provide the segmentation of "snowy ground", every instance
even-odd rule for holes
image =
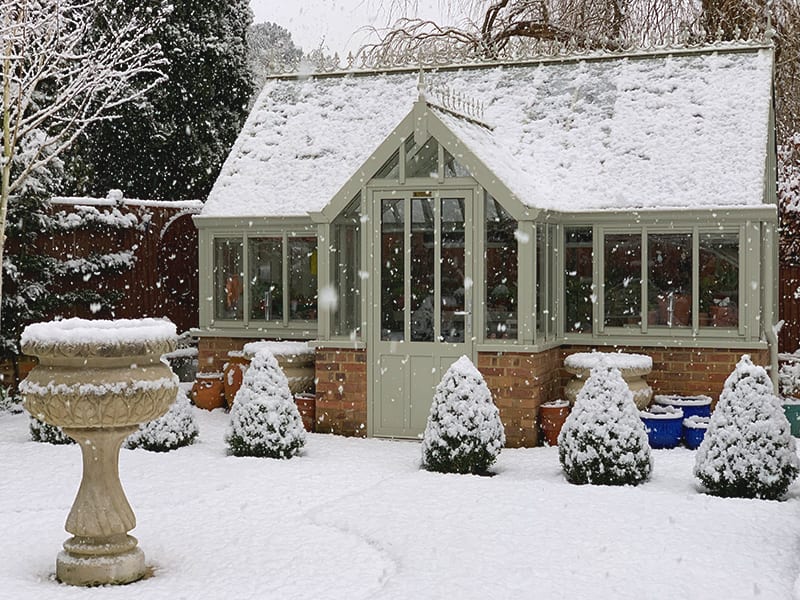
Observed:
[[[793,591],[800,568],[800,484],[794,484],[785,502],[720,499],[698,493],[692,477],[693,453],[687,450],[656,451],[653,480],[637,488],[575,487],[562,480],[555,448],[503,450],[493,477],[443,475],[419,471],[419,444],[310,435],[303,456],[287,461],[226,457],[223,439],[228,416],[220,410],[210,413],[197,411],[201,433],[196,445],[166,454],[122,450],[121,476],[139,523],[135,531],[155,576],[127,587],[82,589],[60,585],[53,580],[55,557],[67,533],[62,529],[80,478],[80,452],[76,446],[60,447],[28,441],[27,416],[0,413],[0,597],[12,599],[224,598],[335,599],[385,598],[406,599],[703,599],[800,599]]]

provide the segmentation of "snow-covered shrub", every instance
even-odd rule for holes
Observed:
[[[577,396],[575,404],[562,429],[558,439],[559,459],[564,473],[568,481],[575,484],[623,485],[637,485],[648,478],[652,469],[651,452],[646,431],[633,400],[633,396],[618,369],[599,366],[593,368],[584,386]]]
[[[290,458],[299,453],[305,442],[305,431],[300,415],[288,386],[288,381],[271,352],[265,349],[257,352],[244,376],[242,386],[236,394],[231,411],[231,427],[226,439],[231,453],[237,456],[252,456],[278,458]]]
[[[23,410],[21,396],[14,394],[0,384],[0,414],[7,412],[13,414],[20,414]]]
[[[499,411],[493,402],[491,394],[481,374],[466,356],[462,356],[449,368],[436,388],[422,442],[422,466],[429,471],[484,474],[495,461],[505,443],[504,427],[500,419]]]
[[[790,435],[790,426],[764,367],[753,365],[749,355],[744,355],[726,381],[718,403],[711,417],[706,435],[698,450],[694,472],[710,494],[726,497],[776,499],[782,496],[800,471],[800,463],[796,454],[794,438]]]
[[[29,421],[29,428],[31,435],[33,441],[53,444],[58,445],[74,444],[76,442],[64,433],[60,427],[54,426],[46,423],[32,416]]]
[[[126,441],[126,447],[132,449],[140,447],[148,451],[165,452],[189,445],[193,443],[199,432],[190,401],[183,389],[178,388],[176,399],[165,414],[159,418],[141,425],[138,430],[129,436]]]

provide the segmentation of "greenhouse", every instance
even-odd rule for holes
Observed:
[[[509,62],[271,77],[261,93],[196,224],[200,235],[200,369],[220,370],[228,352],[256,339],[307,340],[315,349],[318,430],[353,435],[416,438],[425,427],[434,388],[447,368],[462,355],[470,357],[485,377],[503,417],[509,445],[535,445],[537,407],[562,395],[565,380],[564,356],[586,350],[631,350],[654,358],[650,384],[656,392],[719,395],[724,379],[744,352],[765,365],[776,365],[777,271],[774,116],[772,106],[773,52],[763,45],[739,44],[641,53],[546,57]]]

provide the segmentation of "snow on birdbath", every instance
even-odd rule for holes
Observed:
[[[79,585],[123,584],[138,580],[145,575],[144,555],[133,536],[127,533],[136,526],[135,517],[120,482],[118,466],[120,445],[139,425],[163,415],[176,397],[177,378],[160,356],[176,348],[176,328],[171,322],[159,319],[113,320],[69,319],[27,326],[20,339],[24,354],[38,356],[39,363],[21,384],[25,408],[36,418],[61,428],[80,445],[83,459],[82,481],[64,528],[74,536],[65,541],[56,563],[56,577],[65,584]]]
[[[591,369],[597,366],[605,366],[619,369],[634,397],[634,401],[638,409],[642,410],[648,406],[653,394],[652,389],[641,377],[648,374],[652,371],[652,358],[646,355],[629,353],[595,352],[579,352],[566,357],[564,364],[566,370],[574,376],[565,386],[565,397],[574,405],[577,396],[589,376]]]

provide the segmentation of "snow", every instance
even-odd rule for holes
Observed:
[[[570,212],[624,209],[759,207],[763,198],[763,176],[767,154],[772,61],[770,49],[690,52],[686,54],[547,61],[521,66],[458,69],[425,74],[428,89],[446,88],[485,105],[483,120],[492,130],[432,107],[430,114],[441,121],[519,200],[530,207]],[[337,75],[269,80],[255,104],[204,206],[201,216],[297,216],[321,210],[351,177],[364,183],[382,166],[369,157],[410,112],[418,96],[416,72]],[[451,148],[457,158],[465,154],[461,148]]]
[[[310,434],[303,454],[289,461],[227,457],[223,439],[230,417],[219,409],[211,413],[195,409],[201,433],[194,445],[165,454],[122,450],[120,476],[137,518],[136,535],[155,576],[127,587],[82,589],[58,585],[52,580],[56,556],[68,534],[63,529],[81,475],[80,451],[76,446],[60,447],[28,441],[27,415],[0,414],[0,453],[3,457],[0,503],[0,579],[3,597],[19,600],[49,600],[222,598],[363,599],[449,598],[485,600],[519,598],[622,600],[742,600],[748,598],[791,600],[800,565],[796,550],[800,532],[800,484],[793,485],[785,502],[717,498],[698,493],[691,473],[695,452],[683,449],[653,451],[655,466],[651,479],[636,487],[573,486],[563,480],[555,448],[504,449],[490,477],[439,474],[419,470],[419,444]]]
[[[267,350],[274,355],[305,355],[314,354],[315,351],[313,347],[309,346],[307,342],[273,341],[260,341],[246,343],[243,347],[243,356],[255,356],[260,350]]]
[[[70,343],[75,344],[143,343],[162,340],[176,340],[176,326],[167,319],[145,318],[141,319],[91,320],[75,318],[31,324],[26,327],[21,336],[21,345],[36,344]]]
[[[623,369],[652,370],[652,357],[645,355],[632,353],[612,352],[577,352],[566,357],[564,363],[566,367],[575,369],[588,370],[601,365],[610,368]]]

